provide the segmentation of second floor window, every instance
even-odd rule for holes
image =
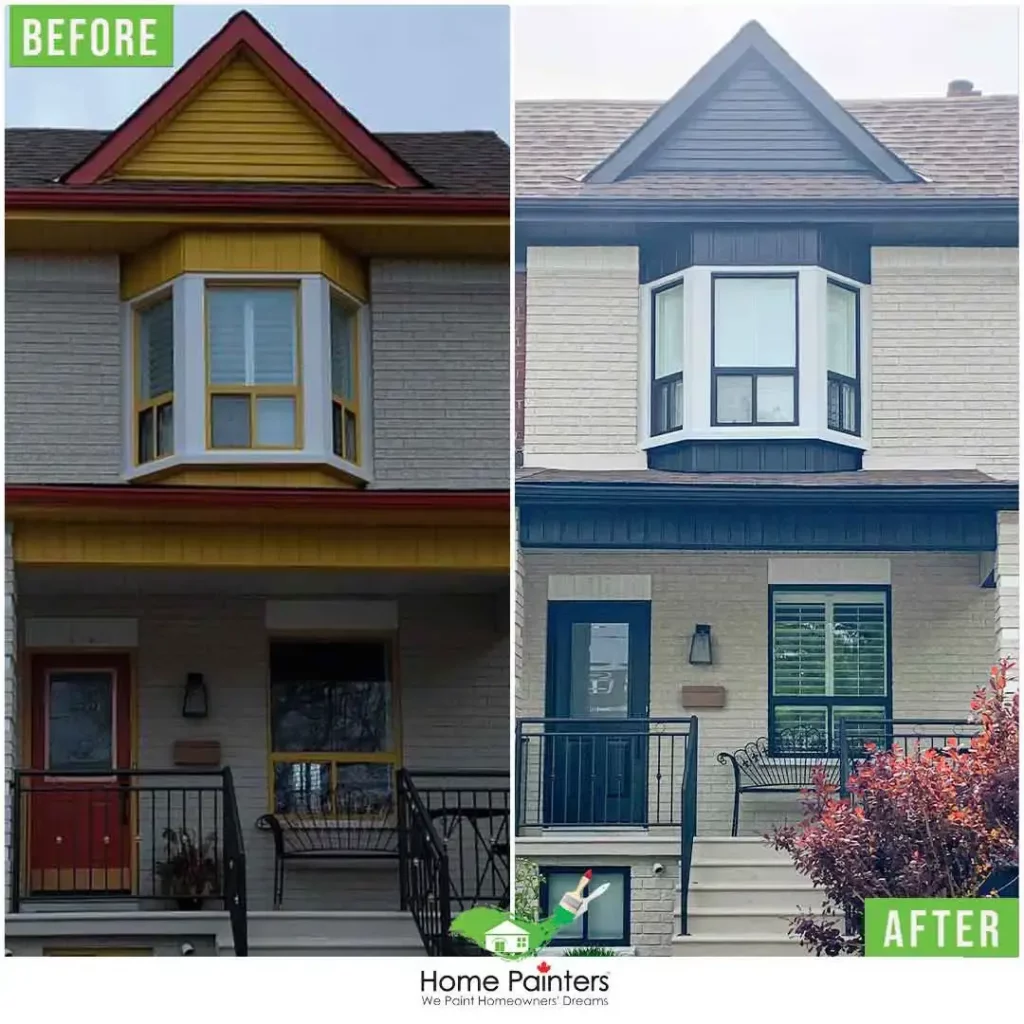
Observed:
[[[859,342],[859,295],[857,290],[830,279],[827,284],[827,424],[829,429],[855,435],[860,435]]]
[[[795,275],[757,276],[717,275],[712,276],[713,297],[712,334],[713,369],[712,370],[712,425],[784,425],[797,423],[797,279]]]
[[[208,446],[215,449],[294,449],[300,447],[299,326],[299,289],[294,286],[223,286],[210,283],[206,290],[206,317],[208,389]]]
[[[683,428],[683,345],[684,331],[683,308],[684,286],[682,282],[653,293],[653,375],[651,397],[651,434],[656,435]]]
[[[359,317],[357,310],[336,293],[332,293],[330,303],[330,344],[332,411],[332,440],[334,454],[354,464],[359,463],[358,439],[359,435],[358,382]]]
[[[135,403],[136,437],[136,462],[141,464],[173,454],[174,335],[173,304],[171,295],[164,295],[136,312],[137,368]]]

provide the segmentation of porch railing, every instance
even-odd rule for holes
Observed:
[[[529,827],[586,828],[636,826],[683,826],[684,818],[682,795],[688,761],[695,767],[695,755],[689,753],[696,740],[695,718],[644,718],[589,721],[566,718],[519,718],[516,727],[516,832]]]
[[[193,909],[200,905],[221,904],[230,916],[237,955],[247,955],[244,845],[230,769],[218,770],[129,770],[110,772],[63,771],[58,776],[43,770],[17,769],[13,772],[11,829],[16,855],[12,858],[11,909],[16,913],[22,906],[53,902],[109,904],[116,901],[172,909]]]
[[[698,735],[698,717],[691,715],[686,745],[683,787],[681,797],[682,808],[681,813],[680,874],[680,935],[688,935],[688,899],[693,849],[697,825],[697,797],[699,740]]]
[[[839,725],[838,749],[839,755],[839,790],[842,797],[849,797],[848,780],[871,755],[864,745],[869,742],[876,744],[878,749],[898,751],[908,758],[918,756],[928,750],[943,750],[951,746],[966,747],[981,730],[980,724],[953,719],[858,719],[851,717],[841,719]]]

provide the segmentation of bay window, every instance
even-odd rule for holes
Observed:
[[[683,423],[683,340],[684,332],[683,309],[684,284],[680,283],[653,292],[653,377],[651,397],[651,434],[655,435],[682,428]]]
[[[828,429],[854,435],[860,435],[859,340],[859,295],[856,289],[829,278],[826,287],[827,311],[827,389]]]
[[[335,454],[353,463],[359,462],[358,439],[359,434],[358,403],[358,363],[359,317],[358,310],[333,290],[330,299],[330,351],[332,406],[332,445]]]
[[[299,294],[297,286],[240,286],[208,283],[206,290],[206,332],[208,347],[209,448],[300,448],[299,397]]]
[[[712,275],[712,425],[733,425],[797,424],[797,276],[746,276]]]
[[[134,406],[135,410],[134,443],[137,463],[142,464],[173,454],[174,332],[173,303],[170,294],[164,294],[137,308],[135,313],[136,365]]]
[[[770,674],[769,705],[769,746],[772,753],[836,754],[840,721],[848,719],[848,735],[884,744],[885,732],[884,721],[891,717],[891,697],[888,589],[840,589],[825,591],[792,588],[772,590],[769,650]]]

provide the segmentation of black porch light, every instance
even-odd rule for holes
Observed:
[[[695,665],[709,665],[713,664],[711,636],[711,626],[707,624],[697,624],[694,628],[689,653],[689,663]]]
[[[208,692],[202,673],[187,673],[182,710],[182,717],[187,718],[206,718],[208,714]]]

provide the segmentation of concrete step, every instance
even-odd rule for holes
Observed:
[[[775,907],[785,907],[817,909],[822,901],[821,895],[810,883],[800,884],[793,882],[772,883],[754,882],[727,882],[723,883],[693,883],[690,888],[688,905],[691,911],[702,909],[769,909]]]
[[[776,850],[759,837],[737,837],[697,836],[694,843],[692,863],[696,864],[710,861],[716,863],[732,860],[743,862],[760,861],[768,863],[793,863],[789,854]]]
[[[798,911],[794,908],[775,907],[765,910],[715,908],[711,909],[690,909],[688,913],[688,930],[692,937],[716,937],[760,935],[787,939],[789,929]]]
[[[755,858],[747,860],[730,858],[723,860],[704,860],[691,866],[690,885],[752,883],[803,886],[807,881],[806,876],[799,875],[791,861]]]
[[[753,957],[803,956],[811,955],[796,939],[774,935],[749,934],[742,936],[737,935],[713,936],[675,936],[672,941],[672,956]]]
[[[250,943],[284,940],[353,941],[365,944],[372,943],[413,942],[418,946],[421,942],[414,922],[409,912],[395,911],[250,911],[248,915],[248,932]]]

